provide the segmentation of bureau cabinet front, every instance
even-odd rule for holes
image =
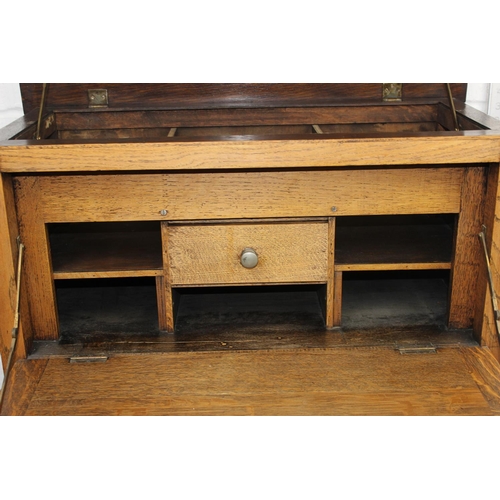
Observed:
[[[474,179],[483,175],[481,168],[421,167],[420,168],[319,170],[272,172],[88,175],[50,176],[20,176],[14,180],[21,235],[26,246],[26,278],[35,340],[58,340],[61,331],[58,307],[58,289],[64,289],[63,281],[78,281],[78,286],[90,279],[105,281],[131,279],[143,280],[152,290],[152,309],[158,314],[157,331],[175,331],[176,289],[241,285],[317,285],[325,327],[339,326],[342,297],[342,273],[356,272],[355,265],[366,272],[398,269],[425,269],[452,270],[450,289],[461,289],[461,282],[470,281],[469,262],[460,262],[449,255],[416,256],[409,260],[399,251],[384,260],[370,259],[359,262],[350,253],[350,243],[339,248],[345,261],[335,262],[336,231],[334,222],[344,217],[389,217],[448,214],[452,219],[460,212],[456,245],[470,245],[467,206],[475,206],[482,193],[468,194],[469,185],[481,185]],[[65,255],[63,247],[52,248],[54,241],[64,241],[65,232],[50,229],[69,225],[75,254],[93,257],[73,267],[73,255]],[[453,296],[449,316],[461,327],[469,325],[470,311],[453,306],[461,299]],[[444,233],[436,236],[451,242],[451,225],[445,220]],[[106,247],[118,252],[117,259],[109,258]],[[391,228],[376,233],[395,235]],[[135,233],[140,244],[135,244],[131,231]],[[375,248],[368,239],[366,249]],[[349,228],[343,228],[344,235],[351,232]],[[97,242],[95,248],[89,247],[91,241]],[[73,229],[85,225],[84,230]]]

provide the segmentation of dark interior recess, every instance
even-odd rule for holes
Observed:
[[[162,269],[162,252],[160,226],[159,222],[141,222],[70,223],[48,224],[53,269],[55,273],[106,271]]]
[[[320,303],[322,286],[296,286],[236,287],[179,289],[177,297],[179,304],[176,320],[176,339],[210,340],[246,336],[255,340],[255,336],[291,335],[295,334],[324,335],[325,329]],[[158,329],[154,278],[125,279],[63,280],[56,282],[61,342],[66,343],[87,343],[133,339],[137,341],[150,339],[161,335]],[[343,330],[369,330],[384,327],[438,326],[445,328],[447,307],[448,273],[437,271],[414,271],[410,272],[392,272],[346,273],[343,297]]]
[[[386,327],[429,326],[433,325],[445,328],[447,319],[449,276],[449,271],[419,271],[350,272],[343,275],[342,325],[344,330]]]
[[[105,339],[110,340],[115,340],[123,339],[135,334],[140,334],[146,337],[159,335],[155,281],[154,278],[112,278],[110,279],[56,280],[56,292],[61,342],[92,342]]]
[[[178,289],[179,305],[176,322],[176,334],[196,334],[201,332],[211,335],[216,333],[223,335],[233,331],[250,334],[273,334],[277,332],[325,332],[324,324],[318,294],[322,287],[310,285],[292,285],[287,286],[188,288]]]
[[[403,262],[408,263],[450,263],[452,256],[453,234],[456,214],[440,214],[436,215],[404,215],[382,216],[358,216],[336,217],[336,244],[335,257],[337,265],[346,264],[386,264]]]

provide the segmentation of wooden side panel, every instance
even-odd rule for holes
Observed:
[[[58,340],[58,325],[54,285],[52,278],[52,270],[46,226],[43,220],[43,215],[40,192],[40,183],[38,177],[28,177],[16,180],[16,197],[21,238],[25,246],[25,282],[29,298],[34,340]]]
[[[8,354],[11,346],[12,332],[16,305],[17,287],[16,281],[18,253],[16,239],[18,234],[13,191],[10,176],[0,175],[0,352],[4,370],[6,366]],[[26,304],[23,295],[21,323],[18,334],[18,344],[16,348],[16,357],[22,358],[26,357],[26,352],[24,340],[24,335],[29,335],[29,323]]]
[[[161,224],[162,248],[163,272],[163,276],[160,282],[163,289],[162,298],[163,304],[159,305],[159,314],[164,317],[160,320],[160,329],[173,334],[175,327],[174,292],[172,289],[172,276],[170,264],[170,251],[169,230],[168,223],[165,222]]]
[[[490,166],[490,174],[488,180],[488,188],[485,207],[484,223],[486,227],[486,240],[487,248],[490,258],[490,262],[494,286],[498,301],[500,301],[500,253],[500,186],[499,182],[500,178],[500,166],[496,164]],[[496,327],[489,286],[487,279],[487,269],[483,259],[479,270],[478,303],[477,315],[479,319],[475,324],[475,329],[476,335],[481,344],[489,347],[493,355],[500,361],[500,344]]]
[[[20,359],[12,366],[12,370],[6,388],[4,403],[2,406],[0,415],[5,416],[23,416],[26,412],[42,376],[49,361],[48,359],[40,359],[32,360]]]
[[[39,180],[43,201],[43,217],[46,222],[84,222],[134,220],[179,220],[284,217],[330,217],[334,206],[335,215],[368,215],[458,213],[463,172],[461,168],[421,167],[422,168],[269,171],[160,174],[139,174],[69,176],[40,176]]]
[[[333,327],[340,327],[342,318],[342,295],[343,277],[343,273],[340,271],[335,271],[334,276],[334,291],[335,293],[334,298],[334,302]]]
[[[156,276],[156,283],[157,304],[158,312],[158,323],[160,331],[164,331],[171,332],[173,328],[172,316],[171,309],[172,311],[171,302],[171,290],[169,286],[165,284],[165,280],[163,276]]]
[[[482,228],[486,190],[487,167],[470,167],[465,169],[462,190],[461,210],[458,219],[455,240],[455,247],[452,265],[450,285],[449,325],[454,328],[469,328],[473,326],[476,309],[475,299],[478,288],[479,273],[481,268],[481,261],[484,259],[478,236]]]
[[[464,102],[456,102],[456,108],[459,118],[464,125],[464,129],[474,126],[486,129],[498,131],[500,130],[500,121],[487,114],[480,111]],[[439,107],[443,107],[441,104]]]
[[[325,324],[327,328],[332,328],[337,325],[334,324],[335,310],[335,286],[336,284],[334,279],[335,271],[335,246],[336,224],[336,218],[332,217],[328,221],[328,237],[327,274],[326,297]]]
[[[468,368],[471,375],[477,384],[485,398],[496,415],[500,415],[500,366],[498,362],[495,358],[490,349],[484,347],[466,348],[462,347],[460,350],[462,354],[465,363]]]
[[[23,116],[9,124],[1,128],[0,129],[0,141],[6,141],[19,136],[22,132],[35,126],[38,120],[38,110],[33,110],[33,111]],[[33,136],[32,132],[31,139]]]
[[[264,283],[327,282],[327,272],[328,226],[324,223],[303,224],[220,225],[170,226],[169,231],[169,244],[170,266],[173,285],[187,285]],[[259,259],[256,267],[249,269],[242,266],[240,262],[241,253],[246,248],[254,249]]]

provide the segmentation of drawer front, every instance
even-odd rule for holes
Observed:
[[[328,223],[324,222],[299,223],[245,224],[174,226],[168,227],[169,255],[172,285],[244,284],[320,282],[327,282]],[[252,266],[253,250],[257,256],[257,264],[251,268],[244,267],[241,260],[246,248],[247,264]]]

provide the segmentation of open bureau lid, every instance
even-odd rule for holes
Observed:
[[[239,107],[309,106],[334,104],[343,102],[358,104],[390,100],[408,102],[425,99],[434,100],[442,100],[448,97],[445,83],[415,83],[393,84],[371,83],[299,83],[295,84],[285,83],[188,83],[184,84],[172,83],[53,83],[48,85],[45,103],[45,109],[102,107],[115,108],[135,108],[192,109]],[[40,107],[43,83],[26,83],[21,85],[24,113]],[[460,101],[465,101],[467,84],[454,82],[451,86],[453,97]]]

